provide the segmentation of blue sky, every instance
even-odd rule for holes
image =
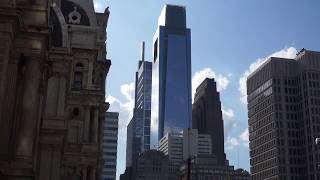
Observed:
[[[225,151],[231,164],[249,170],[249,153],[247,141],[247,111],[245,99],[245,78],[270,56],[289,57],[293,58],[298,50],[303,48],[320,51],[320,1],[316,0],[303,1],[299,0],[267,0],[263,1],[251,0],[162,0],[110,0],[106,1],[95,0],[96,11],[103,11],[106,6],[110,7],[110,17],[107,31],[108,35],[107,46],[108,53],[107,57],[113,61],[107,80],[107,99],[111,104],[111,111],[120,111],[120,121],[117,174],[123,173],[125,166],[126,125],[131,117],[133,103],[134,81],[134,74],[137,69],[137,63],[140,57],[140,41],[146,41],[146,59],[151,59],[152,38],[157,28],[157,19],[165,3],[185,5],[187,9],[187,24],[192,34],[192,62],[193,86],[197,86],[204,77],[214,77],[218,82],[218,87],[221,92],[225,130]]]

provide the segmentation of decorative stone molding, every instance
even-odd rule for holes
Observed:
[[[77,11],[77,7],[75,5],[74,7],[74,11],[69,13],[68,18],[68,22],[72,24],[78,24],[76,25],[80,24],[81,20],[81,14]]]

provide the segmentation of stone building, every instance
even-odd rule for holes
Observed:
[[[103,13],[94,13],[93,0],[53,0],[49,1],[41,0],[1,0],[0,5],[0,138],[0,179],[39,179],[43,180],[78,179],[92,180],[99,176],[102,164],[101,147],[102,130],[105,112],[108,108],[108,103],[105,103],[105,79],[112,61],[106,59],[106,30],[109,13],[108,9]]]
[[[319,162],[320,152],[315,143],[315,138],[320,137],[320,128],[319,124],[320,120],[320,52],[311,51],[303,49],[294,59],[274,58],[272,57],[248,77],[247,83],[249,128],[250,152],[250,159],[252,178],[253,180],[262,179],[267,179],[280,180],[285,179],[308,180],[315,180],[320,178],[320,174],[317,166]]]

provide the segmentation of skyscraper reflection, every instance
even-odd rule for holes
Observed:
[[[166,5],[163,9],[158,21],[158,28],[154,36],[153,59],[153,64],[152,113],[152,117],[153,135],[152,144],[156,145],[159,140],[168,132],[178,132],[185,128],[189,128],[191,120],[191,50],[191,35],[190,30],[186,26],[186,11],[185,7],[180,6]]]

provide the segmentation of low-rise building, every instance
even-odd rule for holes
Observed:
[[[250,173],[242,169],[238,169],[234,170],[234,166],[230,166],[227,162],[225,165],[220,165],[216,156],[211,154],[199,154],[201,155],[197,155],[190,158],[186,161],[180,166],[180,178],[181,180],[250,180]],[[188,179],[188,175],[190,178]]]
[[[132,163],[132,167],[127,167],[125,173],[120,176],[120,180],[167,180],[171,179],[170,177],[169,168],[169,164],[170,164],[168,156],[164,155],[164,153],[160,151],[154,150],[149,150],[140,154]]]
[[[217,158],[213,155],[206,154],[208,155],[202,154],[204,155],[200,155],[194,156],[188,160],[180,167],[180,171],[181,179],[186,180],[188,179],[188,176],[190,176],[189,180],[225,180],[229,177],[227,172],[228,172],[227,166],[222,166],[218,164]]]
[[[247,171],[243,169],[239,168],[239,169],[234,170],[232,176],[232,180],[251,180],[250,173]]]

